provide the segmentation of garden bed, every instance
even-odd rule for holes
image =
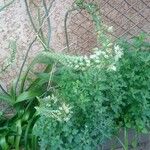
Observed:
[[[50,47],[50,27],[48,36],[45,35],[42,29],[44,19],[49,22],[48,9],[46,5],[46,1],[43,0],[43,6],[45,10],[45,15],[41,20],[39,10],[38,12],[38,19],[40,26],[38,29],[30,12],[27,1],[25,0],[26,8],[31,22],[36,34],[34,39],[29,46],[24,58],[18,75],[7,91],[1,84],[0,100],[5,102],[0,104],[4,109],[0,116],[0,149],[5,150],[19,150],[22,148],[26,150],[36,150],[40,149],[45,150],[97,150],[99,145],[104,145],[103,149],[111,149],[113,145],[114,148],[127,150],[141,148],[146,149],[145,145],[149,144],[150,114],[150,44],[147,40],[148,35],[144,34],[134,37],[129,42],[122,39],[115,41],[108,34],[113,32],[113,27],[109,27],[103,23],[100,17],[100,13],[97,6],[93,3],[88,3],[83,0],[77,0],[73,9],[86,11],[92,19],[95,29],[97,41],[97,46],[92,49],[90,55],[72,55],[68,53],[59,53]],[[43,49],[40,53],[36,54],[31,62],[25,67],[29,52],[35,41],[40,42]],[[11,57],[5,63],[1,71],[4,72],[14,63],[16,48],[16,41],[10,44],[12,51]],[[44,70],[34,70],[37,65],[42,65]],[[69,53],[69,44],[66,49]],[[67,40],[67,32],[66,34],[66,42]]]

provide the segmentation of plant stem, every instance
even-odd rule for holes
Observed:
[[[23,63],[22,63],[20,71],[16,82],[15,88],[15,92],[17,95],[17,89],[20,78],[25,64],[28,57],[29,52],[31,48],[35,41],[36,41],[37,37],[31,42],[31,44],[29,46],[24,59]]]
[[[117,139],[123,148],[125,150],[126,150],[126,148],[122,141],[116,136]]]
[[[138,142],[138,132],[136,131],[135,130],[136,134],[135,132],[134,142],[133,140],[134,144],[131,146],[133,146],[133,150],[137,150]]]
[[[8,94],[8,92],[4,89],[2,85],[0,83],[0,88],[6,95],[10,96],[10,94]]]
[[[13,3],[15,0],[12,0],[12,1],[8,3],[2,7],[0,9],[0,13],[2,11]]]
[[[47,20],[48,28],[48,37],[47,48],[49,49],[50,42],[51,38],[51,24],[49,15],[49,11],[47,7],[46,2],[47,1],[43,0],[43,5],[44,7]]]
[[[33,135],[32,138],[32,146],[33,150],[37,150],[37,137]]]
[[[15,141],[15,150],[20,150],[19,146],[20,144],[21,135],[22,133],[21,120],[18,120],[16,123],[17,131],[17,135]]]
[[[39,35],[41,35],[41,38],[44,44],[46,44],[44,34],[42,28],[40,28],[39,31]],[[38,16],[39,28],[42,24],[40,12],[40,9],[38,7]]]
[[[37,28],[36,28],[31,14],[29,8],[27,0],[23,1],[25,2],[26,9],[31,23],[33,28],[35,32],[37,32]]]
[[[128,140],[128,135],[127,131],[128,133],[126,126],[124,129],[124,140],[125,150],[128,150],[128,143],[129,145]]]
[[[9,150],[9,147],[7,143],[6,138],[7,137],[4,136],[0,137],[0,146],[2,149],[3,150]]]
[[[69,13],[73,12],[73,11],[77,10],[77,8],[73,8],[73,9],[68,10],[65,15],[64,24],[65,36],[67,49],[68,53],[70,51],[69,42],[68,34],[67,29],[67,21]]]

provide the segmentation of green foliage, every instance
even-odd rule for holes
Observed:
[[[52,117],[50,111],[54,109],[57,110],[61,107],[59,106],[48,105],[51,107],[39,106],[41,116],[37,122],[34,129],[35,133],[40,139],[40,144],[42,148],[49,149],[97,149],[98,144],[102,143],[106,139],[116,134],[116,132],[123,128],[128,129],[135,129],[139,133],[145,133],[149,132],[150,124],[150,60],[150,51],[149,43],[139,36],[132,39],[132,43],[124,42],[120,42],[120,44],[124,50],[124,56],[117,62],[117,71],[111,71],[104,69],[99,69],[96,67],[91,67],[83,72],[81,71],[76,71],[63,67],[58,68],[58,69],[53,77],[53,84],[57,87],[54,92],[55,95],[60,103],[65,103],[69,106],[71,106],[71,116],[69,120],[65,121],[59,121],[56,117]],[[128,150],[128,139],[126,131],[124,148]],[[45,104],[49,104],[49,99]],[[138,44],[138,47],[133,45]],[[43,99],[39,102],[42,103]],[[45,112],[50,112],[46,114]]]
[[[134,129],[138,132],[149,133],[150,123],[150,43],[146,42],[143,34],[131,40],[131,44],[125,41],[116,43],[111,42],[111,39],[104,33],[112,31],[112,27],[105,26],[101,21],[97,6],[92,3],[85,3],[84,0],[77,0],[76,4],[78,8],[86,10],[91,16],[95,25],[95,29],[97,36],[98,47],[93,49],[93,53],[89,56],[73,56],[51,52],[43,52],[39,54],[29,66],[20,81],[20,76],[19,79],[19,87],[13,84],[9,92],[3,91],[0,95],[0,99],[12,106],[15,112],[11,117],[7,117],[2,113],[6,112],[0,112],[0,149],[5,150],[13,149],[17,150],[21,149],[30,150],[30,149],[37,150],[40,145],[40,149],[55,150],[61,149],[62,150],[95,150],[104,142],[106,138],[110,138],[117,133],[120,129],[124,128],[125,144],[121,143],[125,150],[129,149],[128,148],[127,129]],[[28,82],[29,73],[36,63],[42,63],[46,65],[46,68],[43,72],[36,74],[36,78]],[[13,51],[7,65],[3,70],[10,66],[15,57],[16,43],[12,42],[10,45]],[[28,56],[28,53],[31,47],[34,42],[32,42],[26,56]],[[21,72],[23,69],[22,65]]]
[[[121,119],[123,122],[124,127],[133,128],[140,132],[145,132],[149,129],[150,125],[149,119],[150,115],[150,46],[148,42],[145,42],[143,37],[141,34],[141,36],[133,38],[131,44],[130,44],[126,42],[123,43],[124,51],[124,57],[120,60],[119,65],[119,72],[118,72],[125,84],[121,89],[123,94],[122,98],[122,102],[126,103],[125,104],[125,106],[121,109],[123,110]]]
[[[25,148],[26,150],[31,149],[37,149],[37,139],[38,138],[33,135],[32,130],[34,124],[38,118],[38,113],[37,115],[36,110],[34,107],[38,105],[38,101],[37,96],[40,96],[48,94],[47,93],[51,94],[47,91],[46,90],[48,80],[43,82],[44,79],[37,76],[37,78],[32,81],[28,86],[26,84],[26,89],[24,89],[21,93],[14,90],[14,86],[13,85],[7,95],[4,93],[0,93],[0,99],[4,101],[13,108],[14,111],[12,112],[10,117],[5,115],[5,111],[3,113],[0,120],[0,149],[5,150],[13,149],[18,150],[21,148]],[[46,73],[50,73],[52,69],[48,69]],[[20,89],[17,89],[19,92],[22,88],[21,86]]]
[[[115,123],[113,117],[114,113],[110,110],[109,99],[106,98],[106,91],[108,87],[106,83],[107,70],[116,70],[115,65],[119,59],[123,55],[122,50],[119,46],[112,43],[105,34],[102,29],[107,29],[107,27],[104,27],[100,21],[99,14],[95,5],[82,2],[82,7],[80,2],[79,7],[80,7],[86,9],[93,18],[98,36],[98,42],[102,42],[102,47],[100,48],[97,47],[93,49],[95,53],[88,57],[86,56],[72,56],[60,54],[49,52],[42,52],[35,60],[46,63],[52,60],[59,63],[62,69],[58,68],[56,73],[53,79],[53,84],[57,87],[54,92],[55,96],[62,101],[72,107],[72,117],[68,120],[63,122],[57,119],[63,114],[57,110],[59,110],[60,106],[53,106],[47,102],[51,107],[43,106],[42,101],[45,101],[45,99],[40,100],[40,105],[37,109],[41,116],[37,122],[35,126],[35,135],[40,137],[40,141],[41,149],[92,149],[97,149],[98,144],[102,143],[102,142],[106,137],[110,137],[116,128],[115,127]],[[52,111],[59,112],[60,116]],[[74,136],[74,129],[77,132]],[[50,102],[52,98],[48,98]],[[44,125],[49,124],[48,127]]]
[[[27,59],[28,55],[29,52],[33,44],[36,40],[38,38],[35,38],[30,44],[22,64],[19,75],[17,77],[18,81],[14,80],[13,84],[11,86],[9,91],[5,91],[5,90],[0,84],[0,89],[1,87],[2,91],[0,94],[0,99],[1,101],[5,101],[13,110],[13,112],[10,111],[8,115],[6,110],[2,112],[0,112],[0,149],[5,150],[15,149],[16,150],[23,149],[28,150],[33,149],[31,150],[36,150],[38,149],[37,144],[37,137],[35,137],[32,133],[32,129],[34,124],[38,118],[38,116],[34,107],[38,105],[38,101],[37,96],[44,96],[48,93],[47,89],[48,81],[43,78],[36,76],[34,79],[33,77],[31,82],[28,81],[29,77],[29,73],[33,68],[35,64],[39,63],[39,61],[33,61],[28,67],[26,71],[24,69],[24,65]],[[0,69],[0,73],[5,73],[6,69],[14,62],[17,47],[16,45],[16,41],[11,41],[10,43],[10,47],[12,51],[11,54],[10,58],[6,59]],[[51,62],[50,65],[48,64],[43,72],[43,73],[47,73],[51,74],[52,64]],[[6,8],[14,2],[14,0],[11,0],[10,2],[0,8],[0,12]],[[40,29],[40,34],[42,31],[42,29]],[[23,77],[21,75],[24,73]]]
[[[57,119],[59,117],[53,117],[51,114],[51,109],[55,109],[55,111],[61,107],[57,106],[49,105],[49,102],[47,102],[48,107],[39,106],[40,114],[42,115],[38,121],[35,127],[35,134],[40,137],[41,141],[40,142],[42,148],[45,142],[49,143],[47,146],[48,149],[60,149],[58,148],[65,149],[92,149],[90,148],[96,149],[98,145],[106,138],[110,137],[114,129],[114,123],[112,117],[113,114],[107,109],[109,109],[105,103],[107,100],[104,95],[103,90],[107,89],[107,85],[99,83],[104,82],[106,78],[102,74],[100,70],[97,73],[96,69],[92,69],[85,72],[74,72],[65,69],[65,68],[60,71],[58,77],[56,74],[57,80],[56,78],[58,89],[57,87],[56,93],[59,101],[68,104],[72,109],[65,108],[71,112],[69,119],[65,119],[65,121],[61,121]],[[61,116],[64,113],[59,112]],[[59,146],[54,148],[54,145]],[[43,100],[40,100],[41,104]],[[47,126],[44,125],[46,122]],[[44,132],[41,134],[42,130]],[[57,144],[53,143],[57,142]]]
[[[71,56],[66,54],[62,54],[53,52],[43,52],[38,55],[35,59],[35,61],[37,60],[42,62],[40,63],[51,62],[52,60],[59,63],[64,66],[70,68],[68,69],[81,70],[83,71],[86,70],[90,67],[95,67],[108,69],[113,70],[117,69],[116,68],[116,66],[115,66],[117,62],[121,57],[123,55],[122,48],[118,45],[112,42],[112,39],[105,33],[108,32],[112,32],[112,27],[108,27],[102,23],[100,16],[100,14],[97,8],[97,6],[92,3],[87,3],[83,1],[79,0],[80,1],[76,1],[76,4],[79,9],[85,9],[89,14],[92,17],[94,25],[95,25],[95,31],[97,35],[97,40],[98,46],[92,49],[93,53],[89,56]]]

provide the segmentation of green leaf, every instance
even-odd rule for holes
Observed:
[[[127,128],[131,128],[132,124],[131,126],[131,123],[126,122],[128,123],[125,124]]]
[[[0,101],[5,101],[10,104],[12,105],[13,103],[11,96],[10,96],[3,94],[0,93]]]
[[[38,117],[35,115],[35,117],[34,115],[30,121],[29,119],[25,132],[24,140],[25,144],[25,147],[27,150],[30,142],[30,140],[31,136],[32,138],[35,137],[32,133],[31,135],[30,132],[33,128],[34,125],[37,120]],[[33,146],[35,147],[38,145],[34,144]],[[30,137],[30,138],[29,138],[29,137]]]
[[[38,78],[42,79],[49,80],[50,73],[38,73],[36,74]]]
[[[142,133],[147,134],[150,132],[145,128],[143,128],[142,131]]]
[[[24,101],[35,98],[36,97],[41,95],[42,93],[42,91],[40,90],[36,90],[38,91],[28,91],[24,92],[18,96],[17,101],[16,99],[16,103]]]
[[[39,63],[39,64],[47,64],[47,65],[53,64],[53,57],[52,56],[53,56],[53,53],[50,53],[50,52],[42,52],[40,54],[36,56],[36,58],[33,61],[32,63],[31,66],[34,66],[34,65]],[[50,54],[52,54],[52,56]],[[50,56],[49,56],[50,55]]]
[[[6,141],[6,140],[5,136],[1,137],[0,138],[0,145],[2,149],[3,150],[8,150],[8,146],[9,147]]]

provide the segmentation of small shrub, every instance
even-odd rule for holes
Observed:
[[[150,56],[148,43],[144,43],[144,38],[141,42],[140,36],[133,39],[134,43],[130,44],[127,42],[121,42],[120,44],[124,50],[124,56],[118,61],[116,71],[111,71],[95,67],[91,67],[85,71],[80,71],[70,70],[64,67],[60,67],[53,78],[53,84],[57,87],[54,93],[60,103],[67,103],[71,108],[71,117],[66,121],[60,121],[50,113],[45,114],[45,112],[55,108],[50,104],[50,108],[44,107],[40,113],[41,115],[35,127],[35,133],[40,139],[40,144],[42,148],[44,144],[46,149],[81,149],[97,149],[98,145],[102,143],[105,139],[117,134],[117,131],[123,128],[128,129],[134,129],[138,132],[148,133],[150,126],[150,82]],[[140,42],[142,44],[137,47],[133,47],[133,44]],[[56,110],[60,108],[60,106],[56,106]],[[40,99],[40,103],[44,102]],[[40,111],[41,106],[40,104],[39,109]],[[62,115],[61,111],[59,115]]]

